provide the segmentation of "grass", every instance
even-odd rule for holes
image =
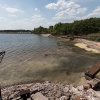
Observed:
[[[88,41],[89,40],[100,42],[100,36],[89,36],[85,37]]]

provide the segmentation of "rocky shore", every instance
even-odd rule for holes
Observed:
[[[79,86],[71,85],[69,84],[53,83],[46,81],[47,82],[39,83],[32,83],[28,84],[16,85],[4,88],[2,88],[1,92],[2,96],[2,100],[22,100],[24,99],[21,99],[20,95],[20,91],[25,90],[29,90],[30,92],[30,97],[24,100],[99,100],[100,100],[100,91],[97,91],[93,90],[91,86],[89,85],[91,84],[87,84]]]

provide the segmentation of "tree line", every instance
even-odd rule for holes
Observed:
[[[26,32],[31,32],[31,30],[0,30],[0,33],[24,33],[22,32],[26,33],[24,32],[28,33]]]
[[[53,26],[49,26],[49,28],[45,28],[41,26],[37,27],[39,28],[33,28],[35,29],[31,31],[34,33],[41,34],[45,34],[49,33],[53,35],[87,35],[93,33],[100,33],[100,18],[88,18],[90,19],[78,20],[77,20],[71,23],[62,23],[60,22],[56,24]]]

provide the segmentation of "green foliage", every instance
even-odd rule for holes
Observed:
[[[63,34],[63,30],[62,27],[63,29],[63,24],[61,22],[57,24],[55,24],[54,28],[54,32],[57,34],[62,35]]]
[[[48,29],[41,26],[37,27],[39,28],[34,28],[34,30],[32,32],[40,34],[45,33],[49,30]]]
[[[100,42],[100,36],[88,36],[90,37],[86,37],[86,39],[94,41]]]
[[[49,33],[53,32],[53,26],[49,26],[49,30],[48,28]]]
[[[54,35],[85,35],[93,33],[97,33],[100,32],[100,18],[92,18],[88,19],[75,21],[72,23],[61,23],[61,22],[56,24],[53,26],[49,26],[49,28],[44,28],[40,26],[41,27],[35,28],[34,28],[33,32],[38,33],[50,33]]]

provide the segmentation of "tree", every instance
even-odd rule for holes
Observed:
[[[48,33],[48,32],[53,34],[54,35],[85,35],[93,33],[97,33],[100,32],[100,18],[91,18],[87,19],[74,21],[73,23],[61,23],[61,22],[56,24],[53,26],[49,26],[49,28],[44,28],[41,26],[37,28],[34,28],[34,32],[37,33]]]
[[[51,34],[53,31],[53,26],[49,26],[48,32],[49,31]]]

